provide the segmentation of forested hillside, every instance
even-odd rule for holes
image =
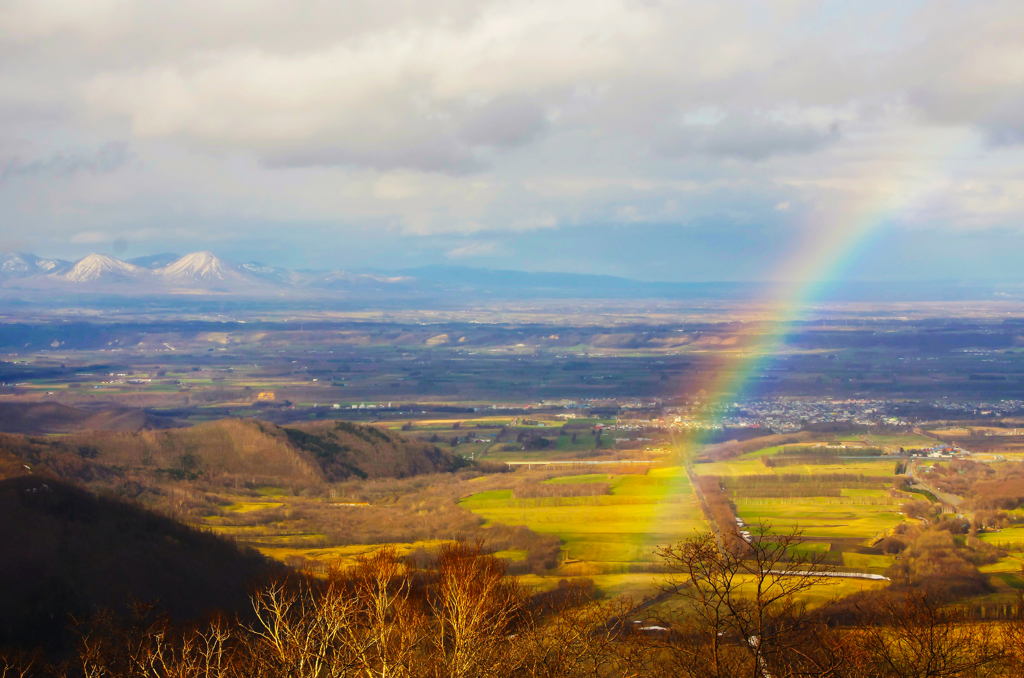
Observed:
[[[110,481],[120,478],[187,481],[198,479],[255,483],[316,485],[351,478],[400,478],[424,473],[449,472],[466,464],[461,458],[430,444],[374,427],[343,422],[323,422],[286,428],[256,420],[225,419],[186,428],[126,431],[89,431],[73,433],[59,438],[0,434],[0,449],[29,467],[43,466],[59,477],[85,482]],[[4,476],[21,473],[16,462]]]
[[[5,544],[0,566],[0,647],[11,645],[61,647],[70,643],[67,630],[68,614],[85,618],[107,608],[118,617],[125,617],[133,600],[159,604],[161,609],[180,619],[193,618],[213,610],[243,611],[247,604],[247,590],[252,581],[279,568],[253,550],[241,548],[233,541],[184,525],[174,520],[123,501],[97,496],[83,489],[50,478],[25,476],[0,481],[0,543]]]

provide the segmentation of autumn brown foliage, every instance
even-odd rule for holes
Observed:
[[[864,600],[846,626],[830,623],[829,606],[810,611],[799,602],[801,592],[826,583],[828,574],[814,556],[794,555],[798,534],[769,537],[763,525],[743,555],[720,550],[709,533],[661,549],[662,560],[673,575],[659,599],[675,612],[664,618],[651,618],[643,607],[627,599],[595,600],[593,587],[565,582],[553,592],[534,596],[507,574],[503,562],[488,555],[479,544],[457,543],[446,546],[420,567],[383,548],[350,568],[274,577],[251,593],[251,613],[234,619],[216,616],[190,624],[176,624],[147,605],[137,603],[124,621],[103,612],[75,622],[76,646],[64,659],[47,658],[30,651],[0,652],[1,678],[37,676],[51,678],[358,678],[581,678],[585,677],[674,678],[858,678],[970,678],[1019,676],[1024,662],[1024,604],[1000,626],[984,625],[960,608],[939,604],[923,592]]]

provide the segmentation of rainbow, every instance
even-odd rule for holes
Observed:
[[[715,350],[714,355],[717,360],[705,379],[682,395],[699,396],[704,406],[720,406],[741,398],[755,376],[763,372],[766,364],[783,350],[796,324],[808,318],[817,301],[827,297],[830,288],[845,277],[869,251],[873,240],[895,222],[911,218],[924,201],[945,186],[952,174],[950,164],[964,152],[973,152],[976,142],[967,134],[957,139],[944,138],[945,153],[933,145],[919,145],[915,152],[902,151],[881,159],[846,181],[831,181],[838,190],[857,186],[859,197],[836,201],[831,208],[812,212],[806,219],[803,244],[778,266],[775,279],[788,282],[765,287],[770,292],[750,303],[759,310],[760,319],[744,322],[735,350]],[[683,487],[667,488],[650,523],[650,530],[657,531],[671,520],[679,510],[678,503],[685,500]],[[696,445],[706,441],[699,436]]]
[[[739,349],[732,351],[719,351],[720,360],[700,388],[706,395],[708,405],[721,405],[743,395],[752,380],[784,346],[796,323],[807,319],[817,300],[827,298],[830,288],[848,276],[853,267],[867,255],[873,241],[895,222],[913,217],[924,201],[946,186],[954,173],[953,164],[965,154],[975,152],[977,145],[976,138],[968,132],[951,132],[942,139],[942,145],[920,143],[909,152],[905,147],[876,161],[849,179],[820,182],[850,196],[856,188],[854,197],[836,200],[832,207],[811,212],[803,229],[804,242],[777,267],[775,278],[786,282],[768,287],[770,293],[752,303],[762,309],[763,318],[745,323],[739,337]]]

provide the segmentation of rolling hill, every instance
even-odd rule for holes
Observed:
[[[11,433],[68,433],[86,430],[118,430],[135,431],[153,428],[163,428],[169,425],[169,421],[134,408],[107,408],[99,410],[85,410],[54,402],[1,402],[0,407],[0,431]]]
[[[466,464],[464,460],[429,443],[405,437],[380,428],[343,422],[316,422],[283,428],[290,442],[311,454],[328,481],[336,481],[352,476],[365,477],[404,477],[429,473],[450,472]]]
[[[319,422],[284,428],[262,421],[247,419],[223,419],[190,427],[156,430],[105,430],[77,431],[58,438],[40,438],[0,433],[0,448],[31,466],[45,465],[61,478],[85,482],[110,481],[123,477],[152,478],[156,480],[229,479],[258,484],[315,485],[351,478],[407,477],[420,474],[452,471],[466,464],[462,459],[431,444],[374,427],[343,422]]]
[[[131,432],[91,431],[69,435],[62,442],[72,450],[88,447],[96,452],[91,457],[97,464],[183,478],[202,475],[208,478],[234,477],[257,483],[321,483],[325,476],[310,454],[290,443],[286,434],[274,425],[254,420],[225,419],[188,428]]]

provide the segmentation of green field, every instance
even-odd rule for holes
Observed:
[[[609,495],[581,497],[550,497],[531,499],[513,499],[511,489],[476,493],[461,501],[460,505],[483,517],[489,522],[525,526],[537,532],[557,535],[562,540],[564,558],[582,574],[624,572],[631,563],[652,563],[656,561],[654,550],[658,546],[692,536],[695,531],[708,529],[683,468],[651,469],[646,475],[630,474],[619,475],[593,474],[555,478],[548,482],[592,483],[605,482],[611,485]]]
[[[693,467],[696,474],[701,475],[731,476],[754,475],[774,473],[772,469],[766,466],[757,458],[747,460],[696,464]]]
[[[757,460],[763,457],[771,457],[783,453],[786,449],[787,446],[774,446],[757,450],[740,455],[737,459],[744,460]]]
[[[839,503],[846,498],[818,497],[803,497],[789,499],[761,498],[736,498],[737,516],[749,525],[756,525],[762,521],[770,524],[770,533],[786,533],[798,529],[802,531],[804,538],[813,540],[818,539],[853,538],[869,541],[879,536],[904,520],[899,511],[899,506],[869,505],[858,503]]]
[[[985,532],[978,535],[980,539],[986,542],[996,544],[1006,544],[1020,549],[1024,544],[1024,526],[1015,526],[992,532]]]
[[[582,475],[568,476],[553,478],[543,481],[546,484],[578,484],[597,483],[610,482],[613,477],[608,474],[584,474]]]
[[[493,523],[525,526],[537,532],[556,535],[562,540],[564,561],[559,574],[592,576],[631,572],[655,562],[655,547],[685,538],[708,528],[683,468],[652,468],[644,475],[594,473],[545,479],[545,484],[609,483],[609,495],[575,497],[514,498],[512,489],[479,492],[463,499],[459,504]],[[738,477],[758,475],[812,477],[829,474],[845,474],[877,479],[873,490],[859,485],[831,489],[839,496],[732,496],[737,515],[749,528],[765,522],[772,534],[801,530],[805,541],[798,550],[827,556],[828,563],[849,570],[883,573],[893,560],[869,546],[905,519],[899,512],[901,500],[888,496],[884,488],[895,469],[893,460],[853,459],[834,463],[768,467],[761,462],[762,453],[722,462],[694,465],[696,474]],[[801,481],[783,481],[781,486],[800,487]],[[768,448],[761,453],[778,452],[781,448]]]
[[[747,530],[753,531],[763,523],[772,535],[800,531],[804,542],[797,550],[825,558],[827,564],[847,570],[882,573],[894,562],[871,545],[905,520],[899,509],[903,500],[887,495],[896,467],[893,459],[848,459],[829,457],[826,464],[802,464],[783,466],[766,466],[760,459],[786,452],[784,447],[766,448],[729,461],[694,465],[694,471],[703,476],[718,476],[722,478],[738,518],[744,522]],[[841,482],[827,478],[819,483],[816,478],[828,475],[855,477]],[[801,496],[809,487],[821,487],[822,496]],[[752,476],[766,476],[764,481],[739,480]],[[780,480],[770,483],[772,475]]]
[[[846,567],[859,570],[882,573],[895,562],[895,558],[890,555],[883,555],[865,554],[848,552],[842,554],[843,563]]]

